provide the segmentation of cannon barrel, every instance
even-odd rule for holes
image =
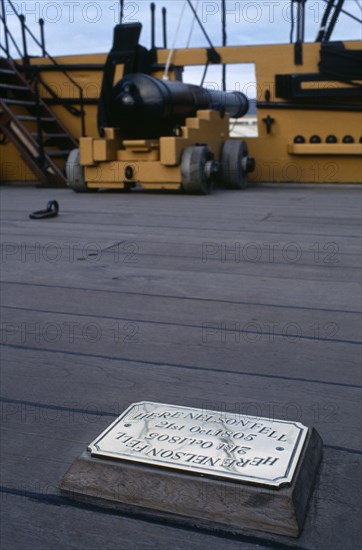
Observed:
[[[109,111],[109,124],[113,127],[119,128],[122,139],[156,139],[162,136],[172,135],[176,127],[184,124],[186,117],[194,117],[197,111],[203,109],[212,109],[224,112],[235,118],[241,117],[247,112],[249,105],[247,97],[240,92],[226,92],[216,91],[177,81],[163,81],[146,74],[135,73],[124,76],[112,89]]]

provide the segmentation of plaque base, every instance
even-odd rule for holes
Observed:
[[[60,489],[63,495],[80,501],[129,513],[138,513],[163,521],[170,521],[198,528],[230,532],[237,534],[251,534],[258,531],[294,537],[300,536],[322,455],[322,441],[316,430],[310,428],[291,486],[276,489],[180,471],[121,460],[91,457],[89,452],[84,452],[71,466],[61,482]]]

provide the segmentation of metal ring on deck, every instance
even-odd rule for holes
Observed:
[[[30,220],[31,219],[41,219],[52,218],[57,216],[59,211],[59,205],[57,201],[56,200],[52,200],[48,202],[46,210],[44,210],[36,211],[29,215]]]

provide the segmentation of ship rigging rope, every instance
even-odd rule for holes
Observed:
[[[176,44],[182,21],[185,9],[187,4],[187,0],[185,0],[182,7],[181,12],[176,30],[175,32],[173,41],[171,49],[169,51],[168,57],[166,63],[163,78],[163,80],[168,80],[170,76],[168,76],[172,59]]]
[[[187,42],[186,47],[187,48],[189,48],[191,40],[191,39],[193,32],[195,22],[195,18],[193,18],[191,26],[190,31]],[[199,5],[199,0],[197,0],[195,8],[196,12],[197,12]]]
[[[344,9],[341,9],[340,12],[347,16],[359,23],[362,24],[362,20],[356,16],[352,14]],[[328,4],[331,1],[329,0],[321,0],[324,2]],[[358,4],[358,1],[357,2]]]
[[[203,87],[207,72],[209,65],[209,61],[207,61],[206,66],[205,64],[204,70],[200,84],[200,87]]]
[[[199,17],[195,8],[190,0],[185,0],[183,4],[179,20],[174,37],[174,40],[170,51],[167,60],[163,77],[163,80],[168,80],[168,75],[178,35],[182,21],[183,15],[187,4],[189,5],[196,21],[197,21],[210,47],[210,51],[216,52],[214,47]],[[209,63],[209,59],[204,67],[206,71]]]
[[[214,47],[206,31],[204,26],[197,13],[191,1],[192,0],[186,0],[191,9],[193,13],[195,18],[199,25],[201,30],[203,33],[211,49],[214,50]]]

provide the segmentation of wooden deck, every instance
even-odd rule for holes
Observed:
[[[1,187],[2,228],[2,459],[2,549],[49,548],[147,550],[156,548],[224,550],[265,548],[358,549],[361,543],[361,392],[361,189],[349,186],[282,186],[256,186],[241,192],[218,190],[208,197],[144,193],[103,193],[78,195],[69,190],[43,190],[21,186]],[[302,536],[298,540],[265,535],[237,537],[188,529],[139,516],[121,515],[68,501],[60,496],[57,486],[68,467],[86,447],[130,403],[144,400],[297,420],[318,430],[324,442],[324,459]],[[60,217],[41,221],[30,221],[28,213],[42,208],[53,198],[60,202]]]

